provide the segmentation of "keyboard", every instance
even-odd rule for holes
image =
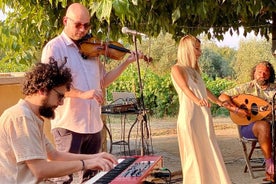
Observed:
[[[132,157],[128,157],[121,159],[121,161],[118,160],[118,165],[117,165],[111,170],[107,172],[101,172],[86,182],[85,184],[135,184],[139,184],[146,180],[150,175],[151,172],[156,169],[159,168],[163,167],[163,161],[161,156],[130,156]]]
[[[120,161],[118,160],[119,163],[113,169],[108,172],[108,171],[101,172],[91,179],[86,183],[84,184],[93,184],[91,183],[98,184],[105,184],[109,183],[116,177],[124,171],[127,167],[133,163],[136,159],[135,157],[130,157],[128,158],[123,159]]]

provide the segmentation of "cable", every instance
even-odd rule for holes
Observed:
[[[168,173],[158,172],[156,172],[152,174],[155,178],[159,178],[170,177],[170,174]]]
[[[163,168],[159,168],[155,170],[156,171],[151,174],[151,175],[156,178],[159,178],[163,180],[167,183],[171,183],[171,171],[168,169],[164,167]],[[169,178],[169,180],[166,179]]]

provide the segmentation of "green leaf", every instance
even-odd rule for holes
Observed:
[[[172,14],[172,23],[175,23],[180,17],[181,16],[180,9],[178,6],[177,9],[176,8]]]
[[[99,4],[96,15],[97,15],[97,18],[102,22],[104,20],[106,20],[109,25],[110,23],[110,16],[112,8],[112,0],[102,0]]]

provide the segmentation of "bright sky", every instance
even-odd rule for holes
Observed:
[[[5,19],[5,17],[2,12],[1,10],[0,12],[0,21]]]
[[[239,45],[239,42],[242,40],[254,38],[256,38],[260,39],[261,37],[260,35],[256,36],[255,35],[253,31],[249,33],[248,33],[246,37],[243,36],[244,30],[242,27],[240,28],[239,29],[240,34],[238,36],[236,32],[235,31],[231,37],[230,32],[226,32],[224,35],[224,39],[223,41],[219,41],[216,39],[214,39],[214,40],[218,46],[227,46],[233,48],[238,49]]]

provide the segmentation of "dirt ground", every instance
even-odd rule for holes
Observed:
[[[237,143],[238,141],[238,136],[236,126],[236,124],[232,123],[231,119],[227,117],[217,117],[213,119],[215,132],[219,139],[225,139],[223,140],[229,139],[231,139],[227,141],[232,141],[233,143]],[[151,136],[155,137],[156,136],[164,136],[175,135],[177,134],[176,129],[176,119],[174,118],[165,118],[163,119],[151,119],[148,121],[151,132]],[[121,128],[120,122],[121,120],[116,117],[114,119],[114,117],[110,119],[109,120],[107,126],[110,130],[112,134],[112,138],[115,140],[120,138],[122,136],[121,133],[122,126]],[[229,149],[229,145],[233,145],[231,144],[220,144],[220,147],[222,151],[227,158],[230,157],[236,157],[241,154],[240,153],[240,148],[237,153],[235,148],[234,148]],[[130,117],[131,118],[126,118],[126,124],[125,129],[126,135],[124,136],[127,136],[130,127],[135,120],[134,119]],[[135,131],[136,127],[132,129],[131,136],[132,136]],[[237,155],[234,154],[239,154]]]
[[[213,118],[214,122],[214,127],[220,149],[227,168],[228,172],[233,184],[261,184],[264,176],[264,171],[255,172],[256,179],[252,179],[248,173],[243,173],[243,171],[245,164],[243,157],[242,147],[238,139],[238,135],[236,125],[227,117],[221,118],[223,117],[218,118]],[[148,124],[150,128],[150,133],[152,137],[153,141],[153,149],[157,155],[162,155],[164,159],[164,165],[172,170],[173,176],[171,183],[176,184],[180,184],[182,180],[181,168],[180,163],[179,152],[177,143],[176,124],[176,118],[164,118],[162,119],[148,119]],[[107,117],[107,123],[106,125],[111,132],[113,141],[117,140],[121,140],[124,136],[126,139],[129,133],[133,139],[136,132],[140,132],[139,126],[134,126],[131,132],[128,131],[135,121],[136,117],[135,115],[129,115],[125,118],[117,115]],[[114,146],[112,153],[122,153],[123,151],[120,146]],[[51,138],[49,128],[50,123],[46,123],[46,135],[48,135],[51,141]],[[262,157],[261,152],[257,152],[256,158]],[[125,128],[122,123],[125,119]],[[165,183],[163,181],[159,183]]]
[[[214,118],[214,127],[220,149],[222,154],[229,174],[233,184],[249,184],[261,183],[262,179],[264,176],[264,172],[262,171],[256,173],[256,179],[252,179],[248,173],[243,173],[243,171],[245,164],[243,156],[242,148],[238,138],[238,133],[236,128],[236,124],[233,123],[230,118],[226,117],[221,117],[219,118]],[[155,144],[166,144],[170,139],[174,139],[169,144],[174,144],[177,140],[176,135],[176,119],[172,118],[167,119],[150,119],[149,124],[151,132],[156,148],[160,149],[159,155],[161,153],[164,157],[165,163],[169,164],[171,168],[175,168],[174,177],[176,181],[175,183],[181,183],[181,174],[180,163],[178,152],[178,150],[170,150],[166,148],[166,145],[160,147],[160,145]],[[110,124],[106,124],[111,128],[113,139],[120,139],[121,133],[120,119],[114,119],[110,118],[108,122],[113,122]],[[125,127],[127,134],[130,126],[132,125],[135,119],[132,119],[131,117],[126,119],[126,127]],[[261,152],[257,152],[256,156],[257,158],[262,157]],[[165,153],[164,150],[169,150],[168,154]],[[135,127],[132,131],[131,136],[135,131]],[[173,165],[176,167],[171,166],[172,163],[176,163]]]

